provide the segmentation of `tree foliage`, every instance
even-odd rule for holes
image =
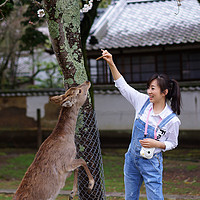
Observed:
[[[6,16],[8,16],[13,9],[14,5],[14,4],[13,0],[8,0],[10,1],[6,0],[0,0],[0,13],[1,17],[0,17],[2,21]]]
[[[34,53],[34,49],[39,47],[43,49],[48,39],[48,37],[41,32],[36,29],[44,22],[44,19],[38,21],[37,11],[38,7],[30,1],[16,0],[13,5],[12,10],[10,7],[9,13],[7,12],[4,16],[4,20],[0,21],[0,27],[1,25],[0,34],[0,45],[1,43],[0,53],[1,57],[0,58],[1,63],[0,64],[0,83],[1,89],[5,89],[12,88],[12,89],[20,87],[21,85],[33,83],[34,78],[36,77],[37,73],[34,72],[31,76],[27,77],[18,77],[17,74],[19,65],[19,61],[22,51],[27,50],[32,56]],[[8,2],[1,8],[4,8],[10,2]],[[31,19],[34,23],[32,24],[28,23]],[[34,58],[34,56],[31,57]],[[34,63],[34,61],[31,62]]]
[[[49,38],[36,28],[38,28],[40,26],[44,23],[45,19],[41,18],[38,18],[37,11],[38,9],[42,8],[41,0],[35,1],[31,1],[21,0],[21,1],[23,5],[27,5],[27,8],[23,15],[25,18],[25,20],[21,23],[24,25],[25,29],[24,33],[21,39],[22,43],[21,48],[24,50],[30,50],[31,54],[32,53],[33,49],[34,48],[40,45],[40,46],[44,46],[45,42]]]
[[[13,88],[13,87],[16,83],[16,74],[17,70],[18,60],[21,54],[21,53],[18,47],[19,47],[19,42],[21,37],[23,33],[21,23],[20,23],[23,17],[22,18],[21,12],[23,12],[23,8],[19,7],[18,9],[13,9],[11,13],[6,15],[4,19],[0,23],[1,28],[0,31],[0,56],[1,54],[0,61],[0,83],[1,89],[6,87],[7,88]]]
[[[15,0],[17,1],[10,0],[4,1],[6,0],[0,0],[0,4],[6,3],[1,7],[2,19],[3,19],[0,23],[1,28],[0,33],[0,43],[2,47],[0,50],[1,56],[0,72],[0,76],[1,88],[9,87],[10,88],[14,88],[19,87],[24,84],[24,80],[27,83],[32,83],[36,77],[34,73],[28,81],[28,77],[18,79],[17,75],[18,59],[22,51],[29,51],[30,54],[34,54],[34,50],[38,48],[38,47],[51,54],[54,53],[52,48],[48,41],[48,37],[41,32],[38,28],[44,25],[46,21],[46,18],[39,18],[37,14],[38,9],[44,8],[44,2],[41,0]],[[81,18],[80,26],[81,30],[81,42],[82,50],[84,57],[84,62],[88,77],[90,77],[89,70],[87,66],[86,53],[86,41],[90,31],[92,25],[97,14],[97,10],[98,6],[104,7],[108,5],[111,0],[101,0],[103,1],[94,0],[92,9],[88,12],[83,14]],[[20,23],[18,23],[18,27],[15,29],[12,28],[12,24],[15,23],[15,19],[13,22],[12,14],[14,16],[17,10],[21,11]],[[89,2],[85,0],[80,0],[80,9],[85,3]],[[19,35],[16,37],[17,32],[20,32],[20,38]],[[15,44],[15,49],[10,43],[11,43]],[[6,51],[5,51],[3,47],[6,47]],[[8,45],[7,41],[9,41],[9,45]],[[34,61],[31,62],[34,63]]]
[[[44,46],[46,42],[47,39],[48,41],[48,37],[41,32],[34,28],[35,27],[28,26],[25,30],[25,31],[21,38],[21,42],[22,42],[20,46],[21,49],[24,50],[29,50],[31,54],[32,54],[35,47],[40,46]]]

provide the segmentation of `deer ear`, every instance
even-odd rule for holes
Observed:
[[[54,96],[50,98],[50,102],[51,101],[57,104],[60,104],[62,100],[62,95],[58,96]]]

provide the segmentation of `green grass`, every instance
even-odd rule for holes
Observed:
[[[0,194],[0,200],[12,200],[12,195],[8,195]],[[105,199],[110,200],[124,200],[124,198],[120,197],[108,197]],[[68,198],[66,196],[60,195],[55,199],[58,200],[67,200]],[[74,200],[78,200],[77,196],[76,198],[75,196]]]
[[[29,166],[31,162],[32,162],[34,158],[34,154],[25,154],[12,158],[8,159],[6,164],[0,168],[0,179],[13,179],[11,178],[17,179],[21,179],[23,176],[26,170]]]
[[[11,200],[12,199],[12,195],[10,195],[0,194],[0,200]]]
[[[199,167],[196,165],[188,165],[187,168],[187,170],[192,171],[197,169]]]
[[[108,191],[113,192],[113,191],[120,192],[124,192],[123,175],[123,164],[121,156],[116,156],[116,155],[114,156],[103,156],[104,166],[105,185]]]
[[[0,152],[0,156],[5,156],[7,154],[4,152]]]
[[[200,185],[200,174],[199,170],[200,165],[199,160],[200,150],[177,149],[172,151],[166,152],[164,155],[164,163],[163,186],[164,194],[196,195],[200,195],[199,189]],[[27,150],[19,149],[21,150],[11,149],[0,149],[0,189],[16,189],[18,186],[27,169],[33,160],[35,155],[36,150]],[[106,192],[124,192],[123,171],[124,159],[124,155],[127,149],[103,149],[102,153],[104,169],[105,183]],[[67,183],[63,189],[66,190],[72,190],[73,180],[73,175],[67,179]],[[0,194],[0,200],[2,199],[6,200],[11,199],[12,195],[6,195]],[[112,200],[120,200],[125,198],[119,197],[108,197],[107,199]],[[57,199],[59,200],[66,199],[66,196],[62,196],[60,195]],[[143,185],[141,189],[141,193],[145,194],[145,186]]]

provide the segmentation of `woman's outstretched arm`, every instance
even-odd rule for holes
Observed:
[[[109,66],[114,80],[120,79],[119,78],[123,75],[121,75],[113,61],[112,56],[107,50],[102,50],[103,59],[107,61],[105,62],[107,62]]]

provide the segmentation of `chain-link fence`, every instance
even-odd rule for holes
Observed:
[[[101,152],[100,143],[99,130],[98,132],[96,117],[95,112],[92,107],[92,106],[87,104],[83,107],[79,113],[79,116],[77,122],[76,136],[75,140],[77,148],[77,158],[83,158],[86,162],[90,171],[93,176],[95,183],[93,188],[92,191],[88,191],[88,179],[87,175],[85,171],[82,167],[80,169],[79,167],[78,184],[78,191],[79,199],[82,200],[102,200],[106,199],[105,194],[105,190],[104,177],[102,157]],[[79,124],[77,123],[84,123],[83,125]]]

